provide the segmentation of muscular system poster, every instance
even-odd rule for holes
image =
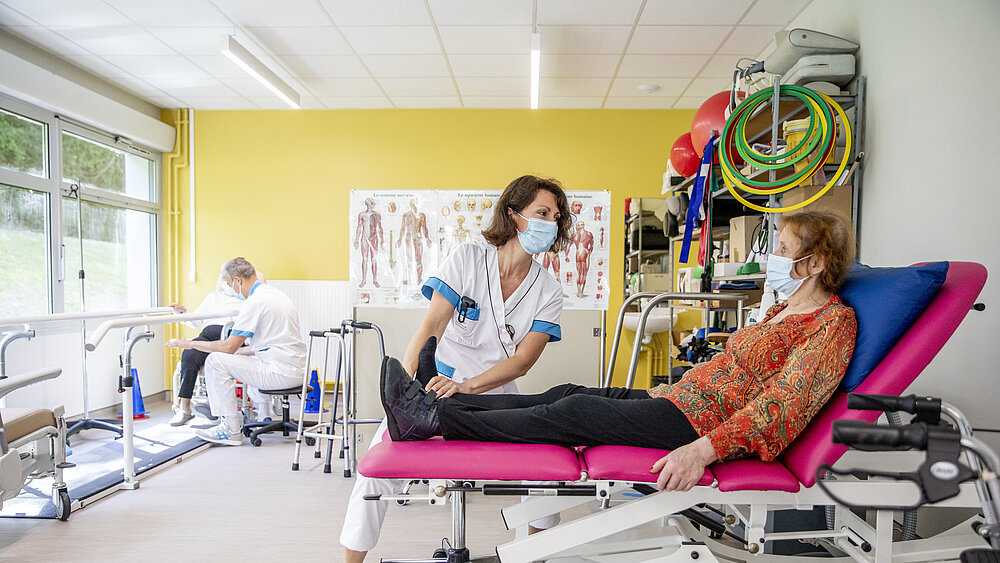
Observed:
[[[350,278],[356,288],[356,306],[423,307],[428,303],[419,293],[421,285],[454,248],[466,241],[483,242],[481,231],[489,225],[501,190],[352,190],[350,202]],[[570,244],[558,253],[535,254],[534,259],[556,278],[564,288],[564,309],[607,310],[610,232],[610,192],[604,191],[566,190],[573,219]]]

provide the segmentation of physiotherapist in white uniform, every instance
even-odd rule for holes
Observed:
[[[533,254],[562,248],[568,245],[572,219],[566,196],[558,182],[524,175],[510,183],[499,198],[491,224],[483,233],[486,244],[464,243],[456,249],[422,287],[422,294],[431,301],[423,322],[410,341],[402,362],[410,375],[425,383],[425,388],[445,397],[457,393],[517,393],[515,380],[528,372],[548,342],[561,340],[560,318],[563,296],[561,284],[531,258]],[[403,487],[401,480],[371,479],[358,474],[347,510],[340,540],[345,549],[345,563],[359,563],[377,543],[389,501],[366,501],[363,496],[375,494],[389,495]],[[433,336],[438,342],[434,359],[436,370],[418,372],[418,360],[422,347]],[[373,437],[372,446],[380,441],[387,426],[384,421]],[[550,527],[556,521],[552,518],[531,523],[536,528]]]
[[[195,431],[198,436],[208,441],[228,445],[241,445],[243,418],[238,412],[235,390],[236,381],[244,382],[255,405],[266,405],[266,398],[258,389],[280,389],[294,387],[301,384],[306,362],[306,347],[301,335],[297,313],[291,300],[279,290],[258,280],[254,267],[241,256],[225,263],[222,272],[226,282],[231,286],[237,299],[244,301],[228,338],[220,341],[203,341],[180,339],[168,341],[168,347],[191,348],[209,353],[205,363],[205,375],[211,412],[221,420],[217,426]],[[248,345],[246,349],[240,350],[245,341]]]

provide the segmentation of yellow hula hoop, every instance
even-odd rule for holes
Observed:
[[[816,92],[835,110],[840,117],[844,128],[846,142],[844,155],[838,168],[830,180],[817,194],[798,204],[779,208],[769,208],[750,202],[740,195],[736,189],[738,182],[727,173],[725,167],[721,167],[723,179],[729,192],[745,206],[751,209],[765,213],[783,213],[796,210],[811,204],[820,198],[835,185],[847,167],[853,148],[852,130],[844,110],[832,99],[821,92]],[[797,186],[797,182],[780,191],[763,192],[768,195],[782,193]],[[739,185],[740,188],[751,193],[756,193],[748,186]],[[809,177],[804,175],[803,180]]]

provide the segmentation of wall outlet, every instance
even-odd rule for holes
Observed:
[[[598,339],[601,335],[601,328],[599,327],[594,327],[593,330],[593,336]]]
[[[357,443],[361,443],[364,442],[364,434],[359,432],[356,436],[356,441]]]

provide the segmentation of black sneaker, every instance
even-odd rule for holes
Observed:
[[[197,403],[192,406],[193,410],[197,413],[211,421],[217,421],[219,417],[212,415],[209,403]]]
[[[417,370],[414,378],[425,388],[432,378],[438,375],[435,357],[437,338],[434,336],[430,336],[419,353]]]
[[[380,378],[381,400],[386,413],[387,428],[393,441],[414,441],[430,439],[440,433],[437,414],[436,394],[425,392],[419,382],[410,378],[400,362],[396,358],[386,357],[383,361]]]

